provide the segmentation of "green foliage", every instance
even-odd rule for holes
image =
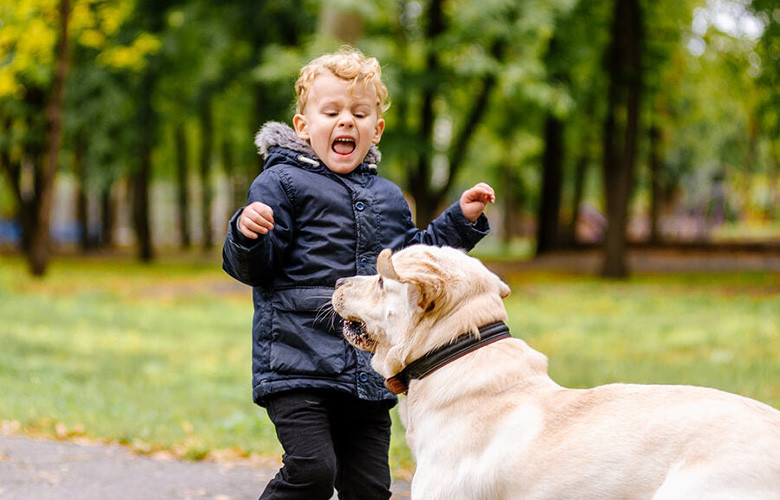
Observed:
[[[777,101],[777,87],[770,84],[777,65],[764,49],[770,45],[777,23],[760,3],[735,2],[709,2],[693,10],[691,24],[676,28],[681,40],[666,50],[670,55],[658,74],[656,88],[661,99],[659,115],[666,132],[664,164],[667,181],[673,186],[681,186],[688,194],[688,206],[698,204],[711,187],[713,178],[725,178],[730,189],[732,205],[750,217],[752,206],[771,216],[771,210],[755,191],[777,168],[776,151],[778,146],[776,130],[772,124],[776,121],[777,107],[770,104]]]
[[[500,200],[513,199],[520,211],[533,212],[538,204],[543,122],[549,111],[566,123],[564,192],[571,191],[574,167],[583,156],[592,170],[601,163],[601,132],[606,94],[604,55],[613,3],[591,0],[517,1],[511,0],[443,0],[439,27],[431,17],[432,0],[357,1],[351,0],[187,1],[71,0],[71,69],[66,91],[65,138],[60,165],[77,169],[88,194],[104,192],[137,167],[142,131],[153,130],[154,179],[171,179],[176,156],[170,131],[184,123],[193,165],[199,164],[202,138],[199,112],[209,106],[214,117],[212,157],[206,163],[223,168],[237,185],[256,175],[260,164],[251,138],[266,120],[291,121],[296,74],[306,61],[343,44],[322,32],[323,13],[342,11],[362,15],[362,34],[354,44],[381,60],[392,102],[381,147],[384,154],[382,172],[414,194],[453,200],[462,189],[480,179],[495,184]],[[777,90],[778,24],[775,2],[767,0],[662,0],[643,1],[648,37],[643,55],[646,90],[641,131],[638,193],[644,193],[651,180],[644,170],[648,151],[647,128],[653,122],[661,127],[662,184],[669,194],[679,187],[689,192],[688,205],[694,205],[710,186],[698,186],[715,175],[725,177],[737,206],[748,207],[743,214],[775,217],[777,159],[780,155],[780,109]],[[56,2],[40,0],[0,0],[0,163],[40,162],[46,133],[43,109],[51,86]],[[761,29],[750,32],[723,28],[716,20],[721,11]],[[585,200],[599,206],[600,181],[589,172]],[[2,195],[3,213],[19,214],[18,197]],[[150,96],[153,115],[138,123],[142,102]],[[155,81],[150,90],[141,88],[141,78],[151,71]],[[504,178],[513,178],[512,189],[504,187]],[[10,191],[3,175],[0,190]]]

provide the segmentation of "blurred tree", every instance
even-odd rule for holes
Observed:
[[[176,156],[177,205],[178,211],[178,229],[181,249],[190,249],[192,242],[189,221],[190,204],[189,203],[189,176],[188,178],[189,165],[188,142],[184,123],[174,124],[174,136]]]
[[[674,177],[666,172],[664,156],[670,130],[669,102],[670,90],[679,87],[679,68],[676,64],[685,48],[682,41],[680,26],[689,26],[694,5],[691,1],[667,1],[645,3],[645,16],[646,32],[652,34],[645,39],[643,54],[644,68],[643,74],[644,90],[643,108],[645,119],[643,124],[647,132],[647,170],[649,197],[649,213],[650,225],[649,238],[652,243],[660,243],[662,239],[659,220],[664,206],[668,201],[674,188]]]
[[[71,6],[69,0],[61,0],[55,4],[44,2],[31,1],[12,7],[6,3],[0,4],[0,12],[5,24],[0,44],[7,56],[6,64],[0,67],[0,100],[4,141],[0,146],[0,165],[6,173],[18,204],[18,213],[22,228],[22,247],[33,275],[40,276],[46,272],[50,255],[50,225],[54,191],[54,183],[62,140],[62,110],[65,82],[69,68],[69,25]]]
[[[559,17],[556,24],[555,37],[558,41],[556,54],[549,53],[546,59],[548,75],[554,70],[565,77],[554,80],[561,94],[568,96],[567,100],[559,100],[557,107],[549,107],[548,113],[558,117],[565,125],[563,156],[563,187],[557,189],[566,194],[568,185],[568,197],[562,197],[559,219],[564,220],[568,215],[568,222],[563,230],[556,227],[555,235],[565,235],[556,243],[566,245],[577,243],[577,229],[582,204],[588,199],[587,186],[590,171],[601,158],[601,148],[597,138],[601,133],[599,125],[604,112],[607,79],[600,62],[609,39],[609,22],[612,14],[611,3],[581,0],[569,14]],[[591,243],[598,241],[599,235],[594,233]]]
[[[156,145],[160,123],[158,113],[153,104],[159,82],[163,73],[164,61],[157,50],[149,53],[145,59],[145,63],[132,84],[133,98],[136,107],[135,126],[138,131],[136,150],[138,155],[131,175],[132,195],[132,218],[139,259],[144,262],[150,262],[154,257],[151,229],[150,200],[150,186],[153,163],[152,155]],[[126,29],[137,36],[148,36],[155,40],[158,46],[160,37],[165,26],[166,15],[170,8],[177,4],[177,0],[138,0],[133,11],[133,15],[126,25]]]
[[[178,229],[180,246],[187,249],[191,244],[190,218],[193,205],[189,203],[190,189],[190,156],[196,156],[200,198],[198,220],[203,249],[208,250],[214,246],[212,220],[214,193],[214,167],[217,160],[214,153],[218,135],[216,117],[217,97],[239,72],[246,69],[249,52],[246,42],[234,38],[229,20],[235,9],[232,5],[217,5],[204,1],[194,1],[172,8],[166,15],[166,26],[161,35],[162,46],[160,55],[166,70],[159,78],[158,101],[163,123],[172,129],[172,144],[178,214],[174,226]],[[246,137],[251,137],[250,132],[245,130]],[[159,170],[166,171],[165,164]]]
[[[620,254],[632,185],[638,185],[638,206],[647,192],[654,237],[661,236],[660,211],[678,186],[685,187],[689,205],[698,205],[715,177],[741,187],[740,206],[755,205],[757,180],[778,179],[777,21],[773,2],[765,0],[691,0],[539,1],[395,0],[264,1],[240,0],[217,4],[204,0],[151,2],[147,0],[71,0],[71,70],[65,87],[64,154],[59,154],[61,168],[71,167],[79,185],[81,238],[84,246],[110,241],[117,181],[130,174],[136,239],[141,259],[152,259],[149,182],[170,179],[175,183],[179,209],[170,213],[184,246],[200,233],[205,247],[212,245],[211,215],[219,164],[230,178],[231,204],[240,205],[261,164],[250,139],[265,121],[291,119],[294,82],[303,63],[348,41],[381,60],[392,99],[381,149],[386,156],[381,169],[410,192],[418,224],[424,225],[452,195],[478,180],[492,180],[505,207],[504,236],[508,241],[521,224],[520,211],[536,212],[539,253],[572,240],[581,202],[598,200],[600,189],[613,227],[607,248]],[[0,69],[0,160],[23,232],[22,246],[29,250],[49,169],[52,124],[45,111],[55,95],[57,15],[53,2],[0,0],[0,50],[6,56]],[[591,183],[590,166],[604,164],[603,183]],[[616,275],[626,271],[619,258],[606,257]],[[776,203],[763,201],[759,213],[776,214]],[[99,225],[88,206],[100,197]],[[192,183],[199,184],[200,203],[192,203]],[[647,163],[632,182],[634,161]],[[737,24],[731,27],[720,25],[724,12]],[[567,239],[559,240],[563,224],[567,225]],[[647,28],[627,30],[630,22]],[[653,33],[639,44],[643,32]]]
[[[34,246],[41,248],[32,238],[49,238],[49,228],[37,226],[38,217],[50,217],[40,213],[41,207],[50,212],[50,201],[46,201],[45,188],[54,179],[57,163],[66,163],[63,158],[45,164],[49,170],[43,171],[43,138],[51,127],[41,119],[46,103],[56,103],[66,83],[62,71],[65,59],[56,59],[56,54],[62,54],[63,41],[73,40],[73,73],[67,84],[65,127],[77,177],[85,183],[102,177],[104,228],[110,225],[108,194],[115,175],[111,167],[120,163],[124,169],[133,148],[125,140],[145,128],[131,125],[122,117],[123,112],[136,108],[122,105],[129,87],[124,78],[117,78],[115,72],[131,76],[142,70],[146,56],[157,49],[156,40],[144,33],[132,32],[125,27],[133,6],[130,0],[110,3],[94,0],[72,0],[68,37],[55,46],[58,31],[53,29],[56,12],[50,3],[37,0],[26,0],[12,7],[0,3],[4,28],[0,42],[8,55],[6,64],[0,67],[0,112],[7,139],[0,144],[0,158],[16,195],[18,215],[22,228],[22,248],[29,254]],[[44,232],[46,236],[33,236]]]
[[[537,255],[558,249],[563,245],[574,242],[574,231],[579,204],[582,200],[588,164],[596,154],[592,149],[596,108],[595,103],[604,93],[604,78],[598,65],[594,63],[603,51],[606,43],[609,12],[602,2],[580,1],[572,10],[563,12],[556,18],[554,35],[549,44],[543,60],[548,84],[556,93],[556,98],[546,103],[541,135],[544,141],[544,152],[541,159],[542,182],[537,213]],[[561,223],[563,196],[567,176],[573,176],[571,218],[568,236]],[[576,172],[567,172],[567,164],[576,163]]]
[[[51,93],[45,110],[47,139],[47,144],[41,178],[37,216],[35,224],[35,229],[32,234],[28,256],[33,274],[39,276],[43,275],[48,265],[51,250],[50,245],[50,226],[54,195],[54,183],[62,141],[62,132],[64,89],[69,67],[69,38],[68,25],[70,17],[70,0],[59,0],[58,8],[57,39],[55,47],[55,71],[53,77]]]
[[[734,0],[726,2],[695,2],[690,27],[682,31],[682,41],[663,73],[663,114],[658,115],[663,126],[662,182],[665,193],[674,189],[681,194],[678,210],[697,222],[691,237],[707,238],[712,225],[728,217],[732,219],[759,216],[751,207],[764,207],[765,213],[770,213],[774,203],[753,193],[756,182],[766,183],[772,174],[771,145],[777,145],[777,107],[771,104],[778,102],[776,87],[773,83],[776,72],[777,48],[773,60],[771,54],[773,28],[777,30],[777,23],[765,9],[767,4]],[[711,201],[724,186],[728,186],[725,205],[714,214]]]
[[[478,171],[486,161],[479,152],[470,158],[471,144],[495,105],[499,113],[507,111],[506,97],[537,101],[545,98],[533,93],[549,94],[545,88],[540,93],[541,53],[552,32],[551,25],[557,11],[571,7],[568,1],[519,3],[499,0],[479,4],[463,1],[430,0],[426,2],[401,1],[396,4],[397,11],[391,17],[386,33],[393,43],[383,43],[376,37],[368,44],[382,60],[389,62],[393,101],[384,146],[401,167],[405,186],[414,198],[417,224],[424,226],[437,214],[464,167],[473,161]]]
[[[543,127],[544,152],[541,165],[542,175],[542,182],[537,221],[537,237],[536,256],[540,255],[559,248],[560,224],[560,212],[564,173],[563,168],[565,148],[564,143],[565,124],[560,109],[551,108],[547,113]],[[556,35],[551,40],[546,56],[546,67],[553,84],[570,85],[568,73],[565,67],[560,38],[561,30],[556,30]]]
[[[628,273],[626,250],[626,232],[629,210],[629,203],[637,153],[639,118],[643,78],[641,61],[644,30],[642,9],[639,0],[615,0],[610,42],[606,57],[606,67],[609,78],[609,88],[607,96],[607,111],[604,124],[603,179],[608,223],[602,272],[605,277],[625,277]]]
[[[189,245],[189,219],[191,206],[188,202],[188,137],[184,128],[188,118],[196,122],[198,135],[194,143],[199,146],[197,171],[200,185],[199,222],[203,248],[208,251],[214,246],[211,215],[213,211],[215,147],[216,140],[214,110],[216,97],[231,76],[232,53],[234,41],[224,20],[227,16],[223,11],[222,6],[202,1],[187,3],[166,13],[167,22],[162,37],[161,57],[167,70],[160,78],[159,96],[164,120],[170,121],[175,130],[176,172],[178,208],[177,225],[181,244]],[[209,47],[205,53],[203,47]]]
[[[81,247],[86,250],[98,245],[109,246],[113,244],[116,200],[112,193],[116,181],[126,175],[128,170],[128,154],[137,131],[130,121],[133,109],[129,93],[128,77],[142,62],[145,52],[153,49],[153,43],[140,39],[128,44],[119,39],[121,27],[131,10],[129,2],[100,2],[88,4],[76,3],[74,10],[74,23],[77,27],[71,57],[71,68],[66,89],[65,146],[72,154],[72,167],[78,190],[78,211]],[[88,210],[91,201],[98,205],[100,210]]]
[[[769,192],[765,204],[766,216],[775,221],[780,215],[780,90],[780,30],[780,20],[777,3],[772,0],[752,0],[751,9],[763,27],[763,32],[758,40],[753,53],[758,59],[752,61],[758,65],[753,69],[757,76],[755,81],[759,91],[756,106],[756,114],[761,134],[766,139],[767,173]],[[751,59],[750,52],[747,59]]]

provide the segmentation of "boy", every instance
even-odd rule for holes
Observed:
[[[334,284],[338,278],[360,274],[374,274],[377,254],[384,248],[398,249],[417,242],[470,249],[490,230],[483,212],[485,205],[496,200],[492,189],[484,183],[473,187],[424,230],[417,230],[399,187],[375,174],[380,155],[375,146],[383,134],[387,95],[378,62],[351,48],[320,57],[303,68],[296,84],[297,112],[293,120],[294,131],[282,123],[267,123],[254,141],[266,159],[264,171],[255,179],[249,191],[248,204],[231,218],[223,251],[223,269],[234,278],[253,287],[253,396],[256,403],[266,408],[285,452],[281,470],[266,488],[260,499],[330,499],[335,485],[341,499],[379,500],[391,498],[388,456],[391,423],[389,411],[396,401],[370,366],[370,355],[352,348],[340,333],[340,324],[329,310]]]

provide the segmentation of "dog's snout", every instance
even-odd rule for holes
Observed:
[[[335,289],[337,289],[341,286],[346,282],[346,278],[338,278],[335,284]]]

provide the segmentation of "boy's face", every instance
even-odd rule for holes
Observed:
[[[314,78],[303,114],[294,115],[293,123],[298,137],[309,142],[319,158],[331,171],[341,174],[350,173],[363,161],[371,145],[379,142],[386,123],[378,116],[376,91],[373,86],[360,82],[353,85],[351,81],[345,80],[327,72]]]

